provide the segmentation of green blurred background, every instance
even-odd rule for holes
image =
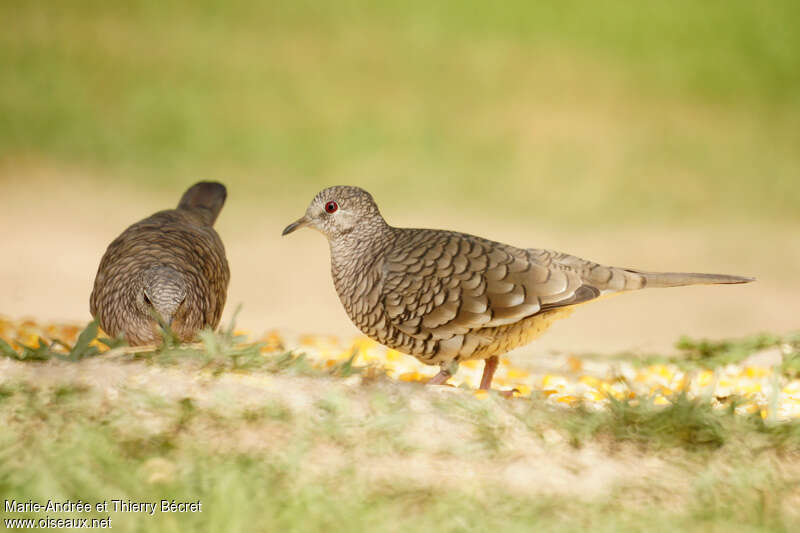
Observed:
[[[728,221],[732,220],[800,223],[800,2],[784,1],[556,2],[419,2],[93,1],[1,1],[4,28],[0,35],[0,152],[3,180],[24,176],[25,168],[67,169],[99,180],[182,188],[191,178],[223,176],[233,188],[253,192],[252,199],[299,194],[310,197],[319,186],[354,182],[371,189],[378,197],[411,198],[419,205],[496,203],[529,219],[576,223]]]
[[[452,228],[523,246],[555,248],[604,263],[645,269],[723,272],[758,276],[758,283],[742,287],[680,289],[623,298],[582,310],[529,348],[590,351],[638,348],[665,350],[682,334],[716,338],[797,329],[800,312],[800,41],[800,1],[694,1],[425,2],[85,1],[0,1],[0,188],[3,198],[0,219],[7,261],[0,262],[0,313],[49,320],[88,320],[88,297],[99,259],[108,243],[131,222],[176,203],[181,191],[198,178],[220,179],[229,186],[228,203],[216,226],[225,241],[233,274],[224,321],[243,303],[240,325],[251,329],[356,335],[330,283],[327,247],[319,235],[303,231],[281,240],[280,230],[301,213],[320,187],[345,183],[369,188],[392,224]]]

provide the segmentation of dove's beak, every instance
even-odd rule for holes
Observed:
[[[292,232],[301,227],[307,226],[309,223],[308,217],[304,216],[297,220],[287,226],[282,233],[282,237]]]

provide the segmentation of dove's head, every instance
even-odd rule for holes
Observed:
[[[381,229],[387,226],[373,198],[367,191],[355,186],[334,186],[322,190],[314,198],[309,205],[304,215],[284,229],[282,235],[286,235],[301,227],[308,226],[319,231],[332,241],[348,235],[363,235],[367,237],[371,231]]]
[[[136,303],[138,310],[149,318],[153,318],[161,321],[169,328],[178,310],[186,297],[186,282],[183,276],[175,269],[166,265],[154,265],[143,271],[141,275],[141,287],[136,296]]]

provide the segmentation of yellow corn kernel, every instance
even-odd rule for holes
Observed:
[[[601,389],[604,383],[596,377],[587,375],[584,375],[579,378],[579,382],[596,389]]]
[[[530,373],[520,369],[514,368],[509,368],[506,374],[506,379],[523,379],[529,377]]]

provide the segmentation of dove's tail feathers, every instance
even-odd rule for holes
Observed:
[[[674,287],[691,285],[730,284],[740,284],[755,281],[756,278],[721,274],[689,273],[672,273],[646,272],[634,270],[625,270],[628,272],[642,276],[645,282],[643,287],[656,288]]]
[[[198,182],[188,189],[183,195],[178,205],[178,209],[190,210],[201,215],[209,225],[213,225],[221,210],[225,202],[227,195],[226,187],[222,184],[217,182]]]

